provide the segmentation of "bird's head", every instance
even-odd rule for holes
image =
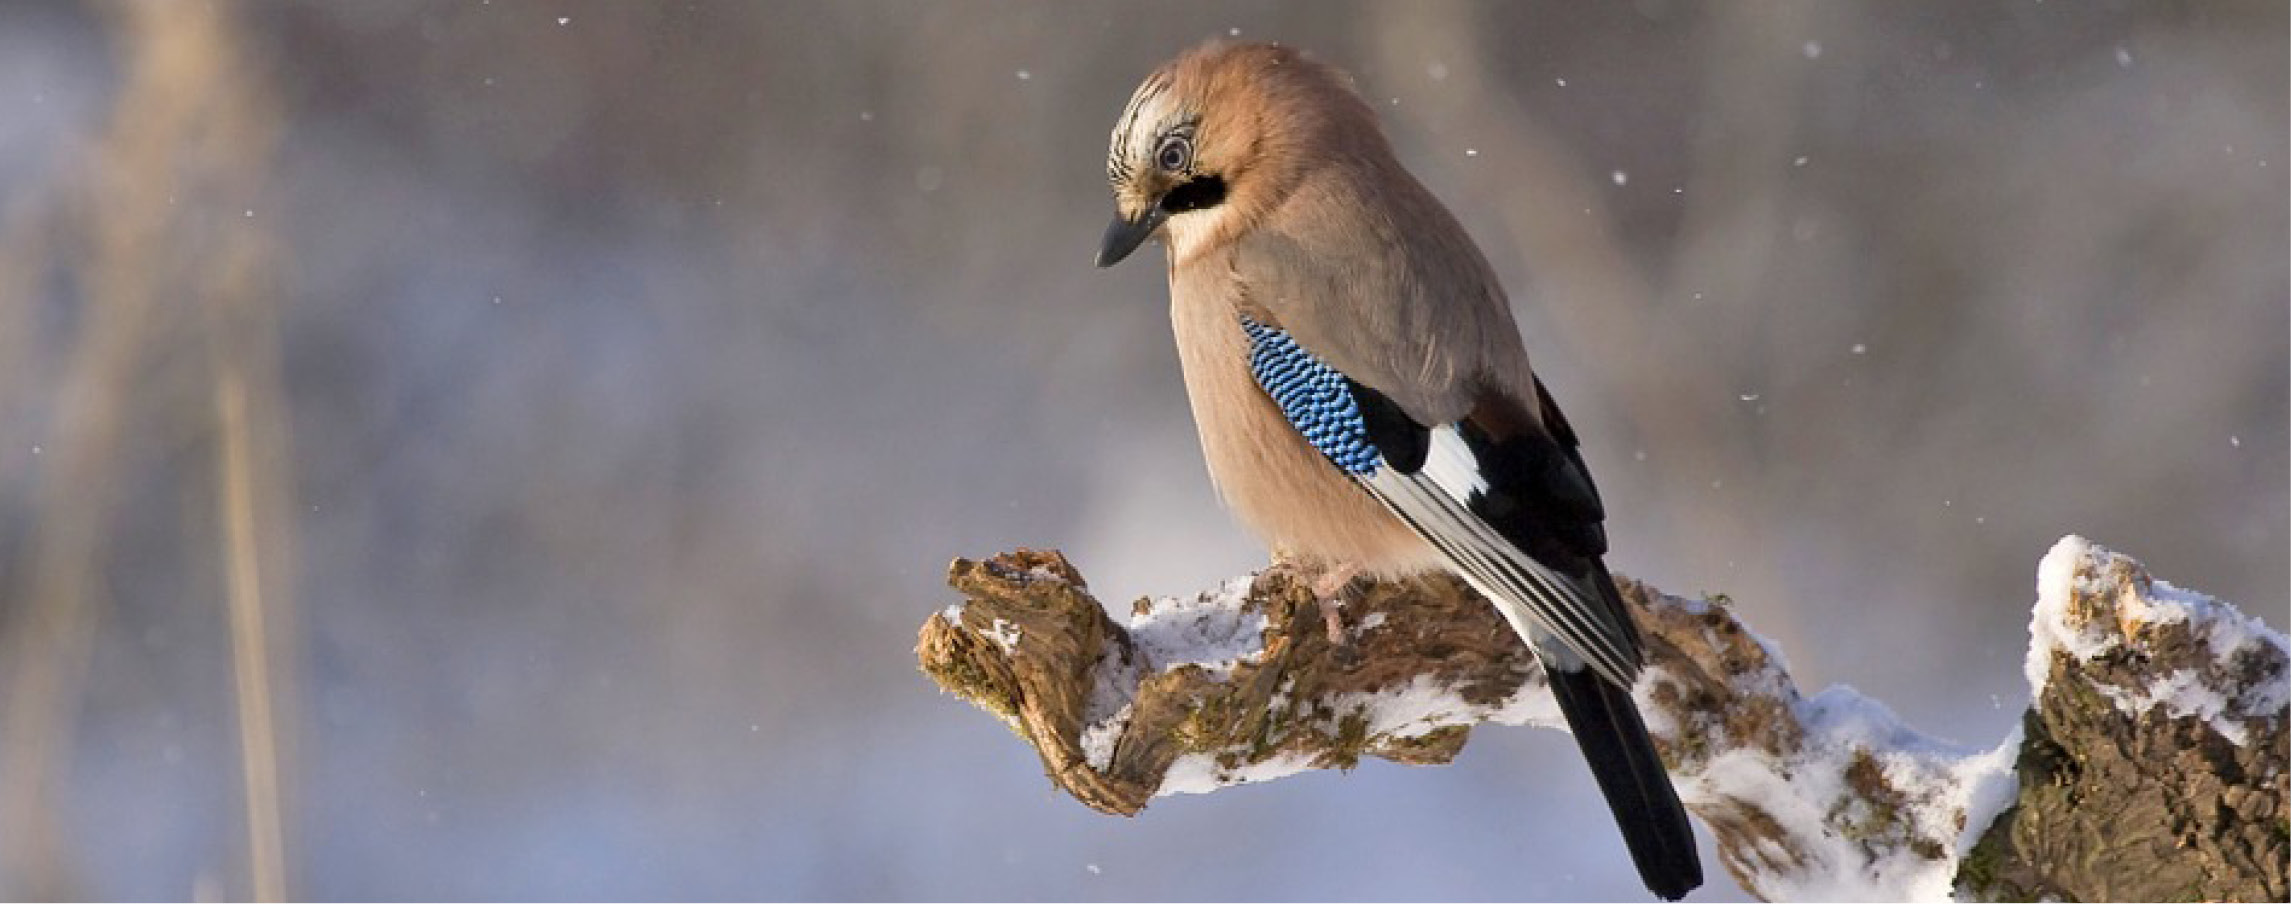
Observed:
[[[1216,41],[1194,48],[1156,70],[1142,82],[1114,124],[1106,166],[1117,209],[1096,260],[1100,268],[1116,264],[1157,233],[1165,237],[1177,261],[1232,240],[1283,199],[1304,173],[1344,148],[1343,134],[1361,128],[1381,147],[1372,112],[1358,99],[1341,73],[1280,45]]]

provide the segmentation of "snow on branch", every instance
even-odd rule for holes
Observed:
[[[2153,580],[2133,561],[2071,536],[2043,561],[2028,666],[2034,699],[2021,729],[1990,750],[1964,749],[1918,734],[1879,703],[1841,686],[1801,696],[1777,651],[1738,622],[1725,600],[1685,600],[1618,577],[1647,635],[1650,664],[1635,693],[1685,803],[1717,836],[1720,860],[1746,889],[1767,899],[2142,899],[2283,900],[2286,892],[2285,707],[2291,703],[2291,647],[2282,635],[2224,603]],[[1154,796],[1208,791],[1376,757],[1409,764],[1448,763],[1478,723],[1565,727],[1529,654],[1495,612],[1459,581],[1443,576],[1356,586],[1343,608],[1344,642],[1333,642],[1304,574],[1283,565],[1188,599],[1139,600],[1123,623],[1110,617],[1059,553],[1021,550],[984,561],[955,561],[949,581],[967,600],[928,618],[917,646],[923,670],[942,687],[998,716],[1037,751],[1051,780],[1084,804],[1111,814],[1136,815]]]

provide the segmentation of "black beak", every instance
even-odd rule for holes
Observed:
[[[1096,266],[1100,268],[1110,267],[1127,257],[1167,220],[1169,212],[1157,204],[1136,219],[1125,219],[1117,213],[1106,231],[1096,261]]]

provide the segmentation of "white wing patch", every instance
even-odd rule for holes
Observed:
[[[1451,497],[1460,502],[1467,502],[1475,495],[1486,492],[1489,484],[1480,471],[1476,458],[1453,424],[1433,428],[1429,433],[1429,445],[1421,473],[1428,477]]]

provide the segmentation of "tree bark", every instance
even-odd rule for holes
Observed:
[[[2137,563],[2071,537],[2047,557],[2046,580],[2060,584],[2061,605],[2039,604],[2032,626],[2031,678],[2044,678],[2018,736],[1989,751],[1959,749],[1918,734],[1880,705],[1841,687],[1802,697],[1770,647],[1738,621],[1727,600],[1685,600],[1618,576],[1646,636],[1649,666],[1634,692],[1685,803],[1717,837],[1719,859],[1745,889],[1768,900],[1808,897],[2283,900],[2290,828],[2285,803],[2286,644],[2282,635],[2223,604],[2152,582]],[[952,565],[950,583],[967,601],[928,618],[917,649],[924,671],[943,688],[997,715],[1037,751],[1053,783],[1102,813],[1135,815],[1157,794],[1207,790],[1319,768],[1349,768],[1366,755],[1414,765],[1452,761],[1477,723],[1563,725],[1529,653],[1491,607],[1448,575],[1353,586],[1342,606],[1340,643],[1300,571],[1283,565],[1192,599],[1139,600],[1125,626],[1107,615],[1074,567],[1056,552],[1022,551]]]

